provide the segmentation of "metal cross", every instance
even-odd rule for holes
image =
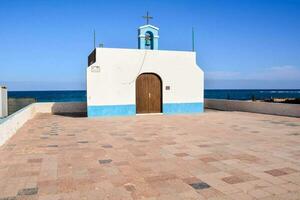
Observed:
[[[147,11],[147,15],[142,17],[147,20],[147,24],[149,24],[149,20],[154,18],[148,14],[150,13]]]

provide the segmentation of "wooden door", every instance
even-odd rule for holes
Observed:
[[[161,98],[161,81],[159,77],[153,74],[149,74],[148,77],[148,88],[149,106],[149,113],[160,113],[161,111],[161,103],[162,105]]]
[[[139,76],[136,81],[136,112],[139,113],[148,113],[149,108],[148,89],[148,78],[147,74],[143,74]]]
[[[145,74],[141,74],[137,79],[136,84],[136,112],[139,113],[158,113],[162,112],[162,85],[161,80],[157,75],[149,73]]]

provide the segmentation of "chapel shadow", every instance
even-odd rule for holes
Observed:
[[[51,106],[51,111],[53,115],[76,118],[83,118],[87,117],[87,104],[82,102],[78,103],[77,102],[75,103],[54,103],[52,107]]]
[[[87,113],[85,112],[82,112],[78,113],[53,113],[53,115],[62,116],[66,117],[79,118],[85,118],[87,117]]]

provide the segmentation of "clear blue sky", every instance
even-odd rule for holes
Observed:
[[[137,48],[137,28],[145,23],[141,16],[148,10],[154,18],[151,23],[160,27],[160,49],[191,50],[191,27],[195,26],[196,38],[197,62],[205,72],[206,78],[206,88],[271,88],[300,88],[300,0],[132,0],[128,1],[111,0],[107,1],[97,0],[0,0],[0,83],[8,86],[10,90],[44,90],[67,89],[85,89],[85,70],[87,66],[87,57],[93,47],[93,28],[97,33],[97,43],[103,43],[107,47]]]

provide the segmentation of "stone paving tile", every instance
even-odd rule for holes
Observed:
[[[294,133],[299,133],[300,119],[276,116],[235,112],[222,112],[212,111],[199,115],[157,116],[145,116],[123,117],[93,119],[43,114],[38,115],[27,123],[5,144],[0,149],[0,200],[38,199],[43,200],[76,199],[96,200],[101,199],[146,199],[151,200],[164,199],[204,200],[231,199],[257,199],[261,200],[276,199],[300,199],[300,135]]]
[[[185,153],[175,153],[176,156],[181,157],[185,157],[190,155],[186,153]]]
[[[104,148],[113,148],[113,146],[109,144],[105,144],[101,146]]]
[[[42,158],[31,158],[33,159],[28,159],[28,163],[41,163],[42,162]]]
[[[261,189],[254,189],[256,190],[252,190],[248,192],[249,195],[255,198],[257,198],[257,199],[266,197],[271,196],[271,193],[265,191]]]
[[[266,171],[265,172],[273,176],[277,177],[278,176],[287,175],[288,173],[279,169],[275,169]]]
[[[38,188],[26,188],[19,190],[18,195],[36,195],[38,192]]]
[[[244,180],[237,176],[228,176],[230,177],[226,177],[222,179],[223,181],[229,184],[233,184],[240,183],[244,182]]]
[[[194,188],[194,189],[198,190],[210,188],[210,185],[206,184],[208,183],[202,182],[196,182],[188,184]]]
[[[2,197],[4,198],[0,198],[0,200],[16,200],[16,197]]]
[[[112,162],[112,160],[110,159],[107,159],[103,160],[99,160],[99,163],[102,164],[108,164]]]

